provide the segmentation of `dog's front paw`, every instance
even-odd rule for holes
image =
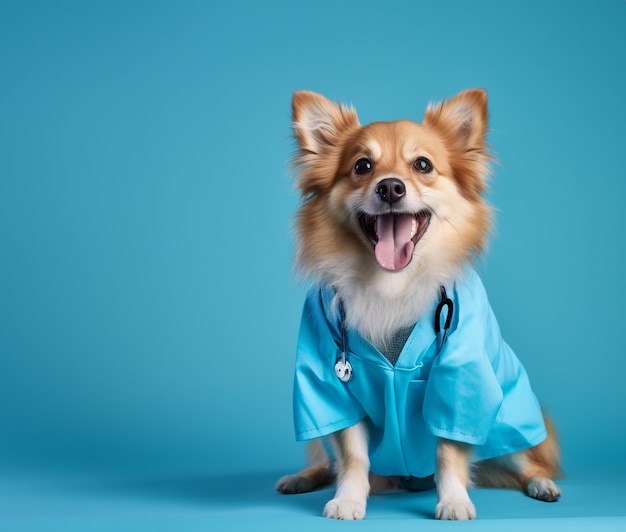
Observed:
[[[527,487],[527,492],[529,496],[542,501],[551,502],[557,501],[561,496],[560,490],[554,481],[548,478],[538,477],[534,477],[530,481]]]
[[[366,502],[348,499],[336,498],[329,501],[326,505],[323,512],[323,516],[329,518],[341,520],[360,520],[364,519],[366,511]]]
[[[465,501],[445,500],[447,501],[442,501],[437,504],[435,515],[437,520],[472,520],[476,518],[476,512],[475,507],[470,500]]]

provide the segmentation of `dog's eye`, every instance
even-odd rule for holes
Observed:
[[[430,160],[425,157],[418,157],[413,165],[415,169],[421,173],[426,174],[432,172],[433,166]]]
[[[357,175],[363,175],[371,171],[373,165],[369,158],[361,158],[356,161],[354,168],[354,173]]]

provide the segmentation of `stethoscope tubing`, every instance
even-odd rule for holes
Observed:
[[[447,339],[449,329],[451,325],[454,311],[454,305],[451,299],[447,295],[445,287],[441,286],[440,291],[441,299],[437,306],[435,313],[434,329],[437,337],[442,337],[439,346],[439,350],[442,349]],[[347,350],[346,333],[346,323],[345,310],[342,302],[340,300],[339,305],[341,324],[341,347],[340,356],[335,365],[335,374],[342,382],[346,382],[350,381],[353,375],[353,369],[351,364],[346,355]],[[441,334],[441,313],[445,307],[447,312],[443,328],[443,334]]]

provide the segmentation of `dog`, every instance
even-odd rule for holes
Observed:
[[[485,199],[492,160],[486,140],[488,125],[487,92],[473,88],[427,108],[422,123],[405,120],[360,124],[354,109],[309,91],[294,92],[292,104],[297,185],[302,199],[295,221],[297,269],[314,282],[306,297],[299,336],[294,389],[294,414],[297,440],[313,440],[308,450],[313,463],[298,473],[280,478],[276,490],[286,494],[312,491],[336,481],[336,493],[322,511],[325,517],[349,520],[364,519],[369,493],[386,489],[420,490],[436,487],[438,500],[434,517],[444,520],[473,520],[477,513],[467,491],[472,486],[517,488],[542,501],[557,501],[562,494],[554,480],[560,476],[560,452],[555,430],[532,392],[526,371],[501,335],[483,286],[472,265],[484,249],[492,226],[492,209]]]

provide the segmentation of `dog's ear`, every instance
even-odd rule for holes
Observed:
[[[337,145],[338,137],[347,131],[359,126],[358,118],[354,109],[333,103],[321,95],[307,91],[299,91],[294,93],[292,103],[293,126],[295,135],[301,150],[305,153],[318,155],[325,154],[331,148]]]
[[[451,99],[428,107],[424,116],[423,123],[436,129],[444,138],[446,144],[462,151],[481,150],[486,149],[486,136],[488,124],[487,93],[481,89],[471,89],[462,92]]]
[[[466,196],[475,198],[486,192],[489,173],[489,163],[493,158],[488,152],[488,146],[486,140],[488,125],[487,92],[481,89],[471,89],[460,93],[451,99],[428,107],[424,116],[423,124],[427,127],[431,128],[441,137],[448,149],[451,156],[450,161],[452,172],[452,176],[457,182]]]

